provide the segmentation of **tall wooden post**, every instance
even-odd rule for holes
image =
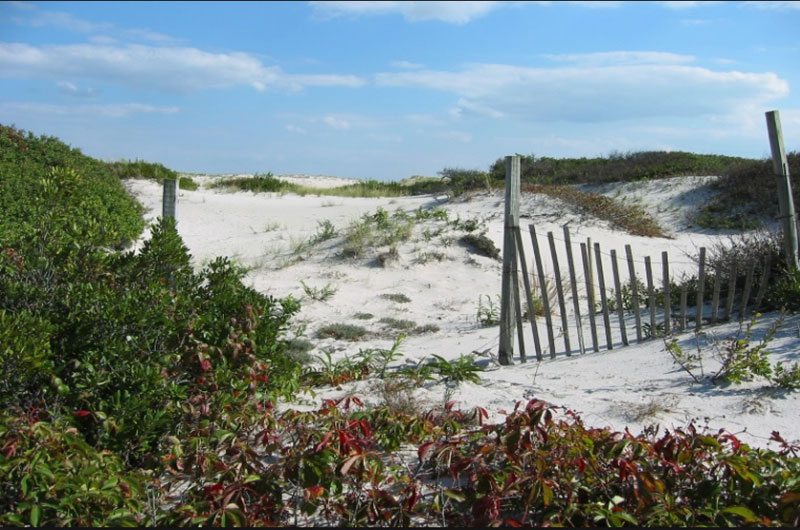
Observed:
[[[517,259],[516,245],[514,233],[515,227],[519,227],[520,177],[520,156],[505,156],[505,211],[501,297],[500,332],[498,358],[499,363],[503,365],[513,365],[515,320],[515,299],[519,296],[519,292],[514,292],[514,286],[519,284],[513,280],[516,273]]]
[[[767,127],[772,155],[774,173],[776,177],[780,214],[784,235],[787,265],[792,269],[800,268],[798,261],[798,238],[794,204],[789,176],[789,170],[783,142],[779,113],[776,109],[775,111],[766,112]]]
[[[163,179],[162,213],[162,217],[165,218],[169,217],[176,218],[177,191],[177,179]]]

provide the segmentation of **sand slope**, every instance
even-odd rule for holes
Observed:
[[[771,431],[777,430],[788,440],[800,439],[799,395],[769,389],[764,380],[724,387],[707,383],[697,384],[674,364],[660,339],[622,348],[618,330],[614,332],[614,350],[536,361],[505,367],[497,365],[498,326],[482,327],[477,319],[478,303],[497,302],[501,280],[501,262],[471,252],[457,240],[464,233],[433,219],[416,223],[412,238],[397,245],[398,258],[382,266],[375,258],[389,247],[368,248],[360,258],[341,258],[342,236],[312,246],[304,245],[328,220],[340,234],[363,214],[373,214],[379,207],[389,211],[439,207],[446,210],[450,219],[479,221],[498,248],[502,248],[503,198],[501,194],[478,193],[460,201],[434,196],[372,199],[221,192],[202,188],[179,193],[178,228],[198,267],[217,256],[228,256],[250,268],[246,281],[258,290],[276,296],[305,297],[301,311],[294,321],[294,333],[316,343],[312,356],[328,350],[334,359],[356,354],[360,349],[391,347],[398,332],[379,320],[389,318],[439,327],[439,331],[408,335],[399,348],[404,354],[397,364],[416,362],[435,353],[449,359],[472,353],[484,368],[481,384],[462,384],[452,395],[464,409],[482,405],[496,421],[518,401],[536,397],[577,412],[590,425],[620,430],[628,427],[634,434],[652,423],[667,428],[681,427],[693,420],[697,426],[729,430],[751,445],[767,446]],[[573,242],[600,242],[606,273],[610,278],[610,248],[624,257],[624,244],[630,244],[637,259],[637,273],[644,277],[643,256],[651,256],[660,279],[660,254],[668,250],[674,276],[696,270],[690,257],[701,246],[727,240],[728,233],[695,230],[686,217],[709,193],[707,185],[715,177],[683,177],[631,184],[595,187],[591,190],[641,204],[670,232],[672,239],[635,237],[610,228],[606,222],[577,214],[559,201],[540,195],[524,195],[521,206],[522,225],[534,224],[544,250],[547,232],[553,232],[564,272],[563,224],[569,223]],[[689,332],[676,336],[685,351],[703,351],[705,373],[714,373],[714,349],[740,328],[734,323],[708,328],[699,336]],[[787,316],[771,344],[772,360],[800,361],[800,321],[797,316]],[[354,393],[369,403],[381,400],[374,381],[366,380],[300,397],[299,403],[285,406],[314,406],[322,398]],[[148,210],[149,221],[160,215],[161,187],[150,181],[129,181],[125,184]],[[316,330],[329,323],[357,324],[369,329],[369,334],[358,342],[314,338]],[[434,384],[416,390],[415,399],[419,404],[441,405],[447,390]],[[333,186],[336,178],[305,176],[280,176],[307,185]],[[335,294],[322,302],[307,298],[302,282],[311,289],[335,288]],[[777,315],[764,315],[753,328],[756,340]],[[399,304],[380,295],[404,293],[411,301]],[[533,350],[530,329],[525,328],[530,360]],[[202,184],[219,177],[192,176]],[[373,314],[369,320],[356,320],[355,313]],[[547,337],[543,321],[539,323],[539,336]],[[584,324],[585,340],[590,345],[588,326]],[[575,347],[575,328],[569,330]]]

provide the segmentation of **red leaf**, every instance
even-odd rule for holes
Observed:
[[[203,486],[206,495],[211,496],[215,496],[221,494],[224,489],[222,483],[214,483],[214,484]]]
[[[212,367],[212,363],[208,359],[204,359],[201,363],[201,369],[205,372],[209,371]]]
[[[434,442],[428,442],[421,445],[418,449],[418,457],[421,462],[423,462],[427,459],[433,448]]]
[[[75,410],[77,411],[72,411],[72,416],[83,418],[89,415],[90,415],[90,411],[84,410]]]

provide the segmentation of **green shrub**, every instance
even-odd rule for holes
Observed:
[[[155,524],[155,520],[145,520],[145,509],[147,502],[144,477],[126,470],[119,457],[106,451],[99,451],[87,444],[64,417],[51,422],[39,421],[35,418],[16,416],[5,411],[0,414],[0,526],[88,527],[109,526],[142,526],[146,523]],[[84,410],[77,410],[72,413],[78,418],[83,418]]]
[[[317,331],[317,337],[322,339],[327,338],[334,338],[340,340],[344,340],[355,341],[361,339],[368,331],[362,327],[348,324],[335,323],[324,326]]]
[[[50,336],[54,328],[47,320],[39,318],[24,310],[13,313],[0,310],[0,408],[4,408],[13,403],[24,403],[38,391],[47,392],[51,382],[47,379],[52,373],[53,362],[50,344]],[[60,381],[54,380],[53,390],[59,390]]]
[[[493,241],[484,234],[477,234],[469,233],[462,236],[459,240],[461,242],[476,253],[499,261],[502,260],[500,250],[495,245]]]
[[[379,296],[383,298],[387,299],[396,303],[410,303],[411,299],[406,295],[402,293],[385,293]]]

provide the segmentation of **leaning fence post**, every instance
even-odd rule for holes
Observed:
[[[795,212],[789,175],[789,169],[784,148],[779,113],[776,109],[775,111],[766,112],[766,118],[773,163],[773,168],[776,179],[781,219],[784,235],[787,265],[792,269],[800,268],[798,261],[798,238]]]
[[[663,282],[664,304],[664,327],[665,335],[670,334],[671,328],[671,283],[669,271],[668,256],[668,251],[662,251],[662,272]]]
[[[571,348],[569,335],[568,316],[566,311],[560,268],[555,246],[555,240],[552,232],[548,232],[547,235],[551,253],[559,306],[563,330],[563,338],[567,356],[571,356]]]
[[[545,315],[545,319],[547,331],[548,344],[550,349],[550,357],[555,358],[556,354],[555,347],[555,343],[549,299],[545,283],[545,279],[540,250],[534,225],[529,225],[529,229],[534,253],[534,258],[537,270],[541,293],[542,293],[542,304]]]
[[[705,260],[706,250],[705,246],[700,248],[699,263],[699,267],[697,299],[697,311],[696,330],[698,331],[702,328],[703,314],[704,298],[705,276]]]
[[[169,217],[174,219],[176,216],[177,194],[177,179],[163,179],[162,211],[162,217],[167,218]]]
[[[591,261],[591,256],[585,243],[580,243],[587,293],[587,303],[593,349],[595,352],[599,352],[596,324],[594,292],[592,277],[589,268],[589,264]]]
[[[726,302],[726,320],[731,322],[732,317],[737,279],[737,263],[734,256],[731,260],[729,274],[728,294]]]
[[[607,347],[609,350],[613,349],[613,345],[610,322],[610,318],[607,297],[604,273],[600,248],[599,243],[594,243],[594,251],[596,260],[598,280],[598,285],[600,293],[603,318]]]
[[[638,292],[637,280],[634,267],[634,261],[632,253],[632,249],[630,245],[625,245],[628,267],[629,270],[631,290],[636,329],[637,342],[641,343],[643,339],[642,336],[642,328]]]
[[[498,362],[502,365],[508,365],[513,364],[515,318],[515,297],[519,297],[519,292],[514,293],[514,287],[517,283],[513,277],[516,273],[517,259],[516,245],[514,235],[514,228],[519,226],[520,165],[520,156],[505,156],[506,177],[503,258],[503,272],[501,286],[501,306]]]
[[[650,256],[645,256],[645,263],[646,275],[648,294],[648,299],[650,318],[650,338],[652,339],[657,337],[655,292],[651,260]]]
[[[518,255],[520,262],[521,270],[528,308],[528,316],[531,326],[533,336],[536,355],[538,361],[542,361],[542,350],[535,318],[535,305],[530,283],[527,266],[527,259],[525,253],[520,227],[518,225],[514,230],[515,239],[517,246]]]
[[[611,248],[610,252],[615,289],[616,305],[618,316],[618,321],[623,345],[627,346],[629,344],[627,336],[626,326],[624,316],[624,310],[620,278],[616,250]]]
[[[577,327],[577,331],[580,353],[585,354],[585,346],[581,318],[576,276],[569,229],[568,225],[563,225],[565,247],[567,255],[568,265],[575,318]]]

